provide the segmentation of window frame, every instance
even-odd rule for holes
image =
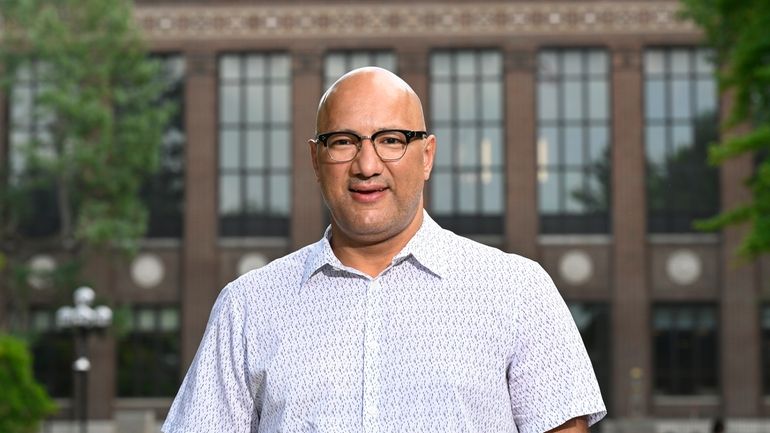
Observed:
[[[181,63],[181,77],[169,86],[159,99],[165,101],[172,100],[175,104],[174,112],[164,132],[164,136],[159,146],[159,163],[158,170],[144,184],[141,191],[148,213],[146,237],[154,239],[163,238],[179,239],[183,236],[186,176],[186,168],[187,134],[185,118],[186,104],[185,92],[188,68],[188,62],[183,53],[179,52],[150,53],[150,58],[160,61],[162,73],[166,73],[169,67],[166,63],[175,59]],[[166,134],[173,130],[178,130],[181,134],[179,163],[181,167],[178,172],[169,171],[164,169],[164,156],[170,148]],[[166,205],[168,197],[157,196],[157,190],[163,191],[170,183],[175,181],[181,182],[181,190],[174,211],[165,213],[152,205],[158,200]],[[179,97],[178,104],[172,99],[177,92]]]
[[[182,326],[181,327],[182,311],[181,306],[177,304],[137,304],[129,306],[126,310],[131,315],[127,331],[116,339],[115,346],[115,396],[119,398],[173,397],[181,384],[182,375],[181,348]],[[130,365],[123,365],[122,349],[126,349],[131,353],[138,353],[142,350],[147,350],[147,342],[148,338],[153,344],[148,352],[156,361],[152,369],[140,362]],[[159,366],[166,351],[164,347],[164,337],[176,344],[175,365],[169,370],[174,370],[174,374],[170,376]],[[163,330],[161,323],[163,313],[170,310],[176,312],[176,327],[172,330]],[[153,328],[146,330],[137,330],[138,315],[149,311],[153,316]],[[142,389],[147,389],[148,383],[151,391],[145,394]],[[163,380],[167,380],[167,389],[163,389]]]
[[[710,185],[715,194],[707,199],[713,200],[713,208],[683,211],[671,209],[672,203],[665,203],[661,209],[652,209],[651,189],[652,169],[655,164],[650,161],[649,142],[650,138],[648,130],[654,127],[663,127],[665,136],[665,155],[666,160],[676,153],[671,150],[675,146],[673,132],[675,126],[692,126],[692,149],[697,148],[696,131],[693,122],[698,118],[697,87],[699,80],[711,79],[714,84],[714,126],[720,123],[721,101],[717,83],[712,73],[700,72],[696,69],[699,53],[710,49],[706,47],[697,45],[652,45],[645,47],[642,53],[642,124],[645,170],[645,188],[647,225],[646,229],[648,234],[682,233],[698,232],[693,226],[693,222],[698,219],[711,217],[718,213],[721,205],[720,189],[720,174],[718,169],[710,166],[705,158],[701,163],[691,161],[685,164],[688,178],[697,178],[700,183],[704,177],[698,174],[701,170],[714,176],[714,184]],[[677,118],[672,114],[676,108],[672,103],[673,97],[672,82],[686,78],[690,95],[688,108],[690,115],[687,119]],[[650,102],[647,94],[650,81],[660,81],[664,87],[663,93],[666,117],[652,119],[647,116]],[[686,50],[688,57],[688,68],[686,72],[673,72],[671,65],[672,52]],[[657,51],[663,52],[663,72],[650,74],[648,70],[648,54]],[[717,127],[715,140],[719,140],[719,131]],[[663,197],[664,202],[674,202],[677,200],[667,200]]]
[[[6,96],[6,114],[5,149],[6,153],[4,164],[7,178],[1,180],[14,185],[14,179],[21,176],[25,176],[26,167],[15,167],[14,163],[17,143],[14,136],[19,126],[27,137],[26,144],[40,139],[41,131],[45,131],[48,125],[38,109],[38,97],[44,85],[40,77],[40,69],[46,66],[39,60],[33,60],[31,67],[21,66],[17,74],[24,70],[29,71],[29,76],[21,78],[17,77],[12,87]],[[34,238],[46,238],[57,234],[61,226],[60,215],[58,209],[59,198],[53,184],[41,184],[25,192],[32,197],[30,201],[25,201],[23,211],[29,212],[29,217],[21,220],[19,229],[27,236]],[[20,85],[30,92],[30,97],[27,115],[24,119],[25,123],[20,125],[15,122],[15,105],[14,100],[16,90]],[[51,143],[39,143],[43,148],[55,152]]]
[[[439,148],[451,153],[449,164],[443,167],[438,158],[434,162],[431,180],[428,184],[429,193],[427,207],[431,212],[432,217],[444,228],[466,235],[502,235],[504,231],[504,222],[506,211],[506,177],[505,160],[507,151],[506,140],[506,98],[505,61],[504,52],[498,47],[436,48],[429,53],[428,64],[430,119],[429,133],[436,134],[442,129],[447,129],[450,133],[449,137],[437,137]],[[492,155],[489,167],[483,168],[481,150],[476,156],[479,162],[472,166],[461,166],[459,158],[461,135],[467,128],[475,132],[472,143],[480,143],[484,137],[485,130],[495,130],[499,137],[500,155]],[[484,186],[481,178],[485,175],[496,176],[500,179],[499,212],[484,211]],[[486,119],[483,112],[484,100],[482,86],[487,83],[497,84],[500,88],[499,111],[496,119]],[[461,119],[458,86],[463,83],[471,83],[477,104],[471,119]],[[436,84],[446,84],[450,90],[450,113],[448,119],[437,119],[434,95]],[[436,185],[442,175],[448,177],[451,183],[449,191],[451,198],[448,212],[438,211],[433,203],[437,196]],[[461,206],[461,178],[466,175],[474,177],[473,188],[475,197],[472,212],[462,211]],[[458,73],[458,56],[470,53],[473,57],[475,73],[469,77]],[[494,75],[484,74],[481,63],[484,55],[491,53],[499,58],[499,70]],[[435,62],[438,55],[447,55],[451,66],[447,74],[437,74]]]
[[[651,348],[653,374],[652,381],[652,394],[659,396],[703,396],[720,395],[721,390],[720,329],[720,317],[719,304],[715,302],[654,302],[650,311],[650,318],[652,343]],[[713,371],[709,371],[709,366],[704,360],[708,359],[709,354],[700,353],[708,343],[703,341],[706,337],[702,336],[689,336],[697,347],[693,348],[693,353],[688,353],[686,357],[696,361],[696,365],[687,365],[687,359],[681,360],[682,340],[689,337],[679,335],[685,332],[697,333],[697,323],[693,326],[693,330],[684,330],[673,327],[668,330],[669,347],[674,347],[678,349],[667,355],[669,366],[659,366],[659,356],[658,339],[662,330],[658,330],[656,323],[657,313],[664,309],[672,313],[671,323],[675,323],[683,313],[689,310],[696,318],[704,311],[709,311],[713,320],[713,328],[708,330],[713,334]],[[708,388],[709,374],[713,375],[713,392],[698,392],[697,388]],[[692,383],[686,383],[687,376],[693,376]],[[694,392],[686,392],[689,387]],[[660,382],[669,382],[661,386]]]
[[[293,120],[292,104],[293,90],[293,59],[290,53],[285,51],[242,51],[240,52],[223,52],[218,56],[217,65],[217,186],[217,213],[220,237],[289,237],[293,195],[293,154],[292,150]],[[246,107],[248,99],[246,95],[249,84],[258,84],[267,94],[278,84],[287,86],[287,120],[277,121],[273,119],[273,110],[265,109],[266,120],[250,125],[249,121],[245,119]],[[276,144],[265,138],[262,153],[264,163],[262,167],[246,167],[249,130],[261,130],[263,138],[275,131],[285,132],[288,152],[287,166],[279,168],[270,163],[271,153]],[[224,131],[236,131],[238,135],[238,168],[225,168],[222,163],[223,135]],[[222,213],[222,197],[223,183],[227,177],[234,178],[239,185],[238,208],[233,214]],[[238,88],[238,122],[223,121],[223,88],[229,86]],[[248,211],[248,182],[250,177],[262,179],[263,206],[268,210]],[[276,211],[271,189],[274,182],[280,182],[281,176],[287,183],[286,211]],[[247,77],[247,60],[252,57],[261,57],[264,61],[263,71],[269,71],[260,78]],[[223,78],[223,58],[234,57],[238,59],[239,76],[235,78]],[[286,76],[278,78],[271,75],[270,70],[272,63],[279,58],[287,63]],[[263,106],[267,108],[273,105],[269,94]]]
[[[45,387],[49,395],[55,398],[68,398],[72,396],[72,392],[75,383],[71,365],[75,358],[75,335],[72,330],[56,329],[56,309],[43,306],[33,306],[29,312],[29,329],[31,333],[31,340],[29,348],[33,361],[33,372],[36,380]],[[38,315],[45,317],[46,325],[40,330],[36,323]],[[55,359],[61,356],[61,359]]]
[[[536,125],[536,161],[538,193],[537,192],[539,227],[540,234],[611,234],[612,181],[612,100],[611,57],[607,47],[595,46],[567,47],[555,46],[539,49],[536,60],[537,70],[535,74],[535,104],[533,108]],[[577,174],[580,179],[582,193],[590,191],[590,182],[593,176],[598,175],[597,162],[590,160],[592,153],[591,132],[593,128],[604,128],[606,135],[606,162],[609,171],[605,194],[606,207],[603,211],[585,212],[568,211],[568,194],[574,193],[574,189],[568,190],[567,174]],[[556,111],[554,119],[541,119],[541,86],[548,82],[541,69],[542,55],[553,54],[557,62],[557,68],[551,79],[555,84]],[[543,170],[555,172],[558,176],[557,195],[557,212],[543,212],[542,207],[542,196],[544,188],[540,180]],[[541,131],[552,128],[557,134],[558,162],[545,165],[541,164],[541,149],[540,141],[544,136]],[[578,83],[583,99],[579,103],[583,114],[577,119],[569,119],[566,113],[566,83]],[[605,115],[602,119],[591,117],[590,85],[598,81],[605,85]],[[571,128],[579,128],[582,144],[582,163],[567,162],[567,131]],[[594,51],[604,55],[605,68],[601,73],[590,71],[589,57]],[[570,73],[564,68],[565,56],[569,53],[579,54],[580,68],[579,73]]]

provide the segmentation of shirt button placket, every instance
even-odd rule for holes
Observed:
[[[372,280],[368,288],[366,298],[367,309],[366,314],[364,350],[363,422],[364,433],[379,433],[380,429],[379,420],[379,397],[381,385],[380,380],[380,338],[381,308],[380,297],[381,288],[378,280]]]

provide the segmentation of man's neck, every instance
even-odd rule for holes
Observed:
[[[376,277],[390,265],[395,255],[401,251],[417,232],[423,223],[423,216],[421,208],[415,217],[405,229],[393,236],[378,240],[357,239],[346,235],[333,224],[331,244],[333,252],[344,265],[358,270],[372,277]]]

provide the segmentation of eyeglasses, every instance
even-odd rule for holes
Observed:
[[[425,139],[429,134],[425,131],[416,131],[393,129],[379,131],[368,137],[345,131],[324,133],[317,135],[316,142],[321,144],[326,148],[330,158],[337,162],[348,162],[353,160],[361,150],[363,139],[371,139],[376,153],[382,161],[398,161],[404,156],[408,144],[417,139]]]

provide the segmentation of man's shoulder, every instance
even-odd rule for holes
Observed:
[[[505,251],[470,238],[447,232],[441,241],[441,251],[437,250],[433,263],[439,263],[441,274],[447,283],[460,286],[466,289],[471,288],[477,293],[486,293],[512,300],[520,290],[534,290],[541,287],[547,287],[550,278],[538,262],[518,254]]]
[[[303,247],[281,257],[272,260],[260,268],[254,269],[245,273],[234,280],[228,285],[234,288],[247,289],[256,289],[268,287],[284,288],[299,284],[302,277],[307,260],[310,255],[314,253],[317,243],[314,243]]]
[[[504,251],[494,246],[488,245],[470,238],[450,232],[449,231],[444,241],[447,256],[452,260],[472,264],[494,266],[504,266],[508,267],[512,266],[523,269],[531,269],[536,270],[541,266],[533,260],[518,254]]]

